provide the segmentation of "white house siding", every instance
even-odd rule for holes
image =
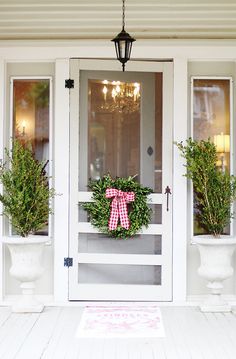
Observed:
[[[111,39],[121,28],[121,1],[113,0],[71,0],[67,2],[63,0],[29,0],[25,1],[13,0],[0,0],[0,39]],[[137,39],[184,38],[194,39],[199,38],[211,39],[222,38],[236,38],[236,5],[234,0],[154,0],[126,0],[126,17],[127,31],[135,35]]]
[[[32,62],[55,63],[54,111],[56,115],[54,119],[54,130],[56,134],[53,145],[55,150],[54,157],[57,191],[64,194],[55,199],[55,224],[53,235],[55,246],[47,247],[46,252],[48,267],[46,273],[39,283],[38,290],[39,294],[49,294],[54,293],[56,301],[66,302],[68,289],[67,277],[67,269],[63,267],[63,257],[67,255],[67,244],[68,222],[67,209],[68,183],[66,179],[68,175],[68,137],[69,95],[68,90],[64,89],[63,81],[69,73],[69,58],[75,57],[108,59],[115,57],[113,45],[107,40],[91,41],[64,41],[31,42],[16,41],[0,43],[0,74],[1,78],[0,87],[0,122],[4,121],[7,110],[5,106],[8,92],[6,82],[7,69],[14,68],[13,64],[20,62],[30,69]],[[235,71],[236,47],[236,40],[221,41],[199,40],[194,41],[162,40],[139,41],[135,43],[132,54],[133,59],[160,60],[173,59],[174,73],[174,99],[170,98],[170,105],[173,100],[174,120],[173,118],[174,135],[173,140],[184,140],[190,133],[190,110],[188,104],[190,86],[189,75],[234,75]],[[175,303],[185,301],[188,295],[200,295],[206,292],[203,283],[196,274],[198,255],[196,248],[190,246],[187,218],[187,189],[186,180],[182,175],[183,171],[182,162],[177,151],[174,147],[173,190],[173,276],[174,280],[173,289],[173,299]],[[3,282],[7,282],[5,294],[14,294],[18,292],[16,283],[9,278],[7,271],[9,264],[8,257],[6,257],[6,271],[3,277]],[[235,277],[227,283],[226,292],[235,295]],[[62,149],[65,156],[63,166],[60,157]],[[4,145],[1,133],[1,152]],[[53,270],[53,260],[55,264],[55,270]],[[1,284],[0,293],[3,286]]]

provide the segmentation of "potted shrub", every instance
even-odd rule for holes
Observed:
[[[231,311],[230,305],[222,299],[221,294],[223,286],[222,282],[233,274],[233,268],[231,265],[232,256],[236,246],[236,238],[225,234],[227,226],[229,228],[230,221],[233,217],[232,204],[236,198],[236,177],[223,170],[216,166],[217,160],[216,146],[210,139],[198,141],[189,138],[185,145],[181,142],[176,144],[182,155],[186,161],[186,172],[185,176],[192,181],[194,193],[194,211],[196,220],[199,226],[207,234],[195,236],[192,242],[197,244],[200,254],[201,265],[198,270],[199,275],[205,278],[208,282],[207,286],[212,292],[201,307],[201,311]]]
[[[16,235],[9,236],[3,238],[3,242],[7,244],[10,252],[12,265],[10,269],[10,274],[21,282],[22,295],[20,299],[11,309],[15,312],[41,312],[43,309],[43,305],[35,300],[34,294],[35,282],[43,273],[43,268],[41,263],[43,248],[47,240],[46,236],[33,235],[47,224],[49,215],[52,211],[50,205],[50,200],[54,197],[55,193],[54,189],[49,189],[48,177],[45,171],[45,163],[37,161],[34,156],[30,143],[22,143],[18,140],[14,140],[11,151],[6,150],[7,162],[0,167],[0,180],[3,186],[3,192],[0,196],[0,200],[3,205],[3,214],[8,217],[10,223],[13,231]]]

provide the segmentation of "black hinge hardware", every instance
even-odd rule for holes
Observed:
[[[64,266],[67,267],[72,267],[73,265],[73,258],[67,257],[65,258],[64,259]]]
[[[166,210],[169,211],[169,195],[171,195],[171,190],[168,185],[165,189],[165,193],[163,194],[167,194],[167,203]]]
[[[65,82],[65,88],[72,89],[70,88],[74,88],[74,80],[70,79],[66,79]]]

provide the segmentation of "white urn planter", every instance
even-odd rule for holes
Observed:
[[[46,237],[32,236],[27,238],[19,237],[12,237],[4,238],[3,241],[9,249],[11,257],[11,262],[10,275],[21,282],[20,286],[22,293],[19,299],[12,307],[12,312],[19,313],[25,313],[42,312],[44,307],[42,303],[38,302],[34,295],[35,285],[35,281],[40,278],[44,271],[42,264],[42,257],[45,244],[49,239]]]
[[[234,270],[231,264],[234,251],[236,247],[236,238],[225,235],[223,235],[219,238],[208,235],[195,236],[192,242],[197,244],[200,255],[200,266],[198,269],[198,274],[208,281],[207,286],[211,291],[207,299],[200,307],[202,312],[227,312],[231,311],[231,307],[222,297],[223,281],[232,276],[234,271]]]

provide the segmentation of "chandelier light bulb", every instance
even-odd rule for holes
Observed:
[[[116,90],[113,88],[112,91],[112,97],[115,101],[115,97],[116,99],[117,94]]]
[[[117,85],[115,89],[117,93],[120,93],[121,89],[119,85]]]
[[[104,86],[102,91],[104,95],[104,100],[106,101],[108,89],[107,86]]]

